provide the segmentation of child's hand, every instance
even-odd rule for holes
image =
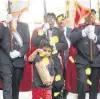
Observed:
[[[41,48],[37,49],[37,52],[41,53],[44,52],[43,49],[39,49]]]
[[[43,84],[46,84],[44,85],[48,86],[52,84],[52,78],[50,78],[50,79],[44,82]]]
[[[37,51],[40,55],[41,57],[45,56],[45,53],[43,49],[37,49]]]
[[[47,86],[48,86],[52,84],[52,82],[50,81],[45,81],[45,83],[42,83]]]
[[[50,86],[52,84],[51,80],[50,82],[46,83],[46,86]]]

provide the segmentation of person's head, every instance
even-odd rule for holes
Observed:
[[[66,16],[65,18],[64,14],[61,14],[57,16],[56,21],[59,28],[64,28],[66,25]]]
[[[56,15],[53,13],[47,13],[47,16],[46,20],[50,27],[54,27],[54,26],[56,19]]]
[[[96,19],[96,11],[93,9],[91,9],[91,11],[89,15],[85,18],[86,23],[90,23],[94,24]]]
[[[50,45],[48,40],[46,39],[42,39],[44,40],[41,40],[39,48],[43,49],[44,53],[46,57],[51,57],[52,55],[53,47]]]

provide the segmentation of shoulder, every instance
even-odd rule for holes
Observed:
[[[51,58],[50,60],[50,64],[53,65],[54,65],[54,62]]]
[[[18,22],[18,24],[19,26],[28,27],[28,24],[23,22]]]
[[[33,31],[33,33],[38,33],[38,31],[42,29],[42,27],[36,27]]]
[[[100,27],[100,24],[95,24],[95,26]]]
[[[73,30],[72,28],[72,32],[76,30],[79,30],[85,27],[86,26],[88,25],[86,24],[79,24],[79,26],[74,28]]]

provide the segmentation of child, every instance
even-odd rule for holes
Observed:
[[[52,93],[51,91],[52,85],[54,78],[54,64],[51,58],[53,48],[52,50],[52,47],[47,40],[43,40],[40,42],[40,46],[39,49],[38,49],[31,54],[28,59],[30,62],[33,62],[34,67],[33,71],[34,69],[33,73],[34,72],[33,76],[34,76],[33,86],[32,93],[33,97],[32,95],[32,99],[52,99]],[[41,61],[45,58],[43,57],[48,58],[49,62],[49,64],[47,66],[48,72],[49,70],[50,78],[48,82],[47,80],[44,84],[40,78],[40,76],[38,72],[36,67],[37,65],[37,64],[41,63]]]

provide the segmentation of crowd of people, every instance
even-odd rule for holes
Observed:
[[[12,8],[9,14],[7,10],[9,7],[13,6],[12,3],[6,0],[2,0],[0,4],[4,5],[2,9],[0,9],[1,16],[0,17],[0,76],[3,86],[3,98],[6,99],[19,99],[19,91],[20,81],[23,76],[25,65],[26,54],[30,51],[30,56],[29,54],[28,60],[32,67],[33,71],[32,86],[31,91],[32,89],[32,99],[67,99],[68,90],[65,86],[65,84],[67,76],[67,64],[69,56],[69,52],[70,46],[73,46],[76,50],[76,55],[73,60],[76,67],[77,73],[77,89],[78,99],[85,99],[85,95],[87,87],[88,84],[89,88],[89,93],[90,91],[89,99],[97,99],[98,87],[100,75],[100,41],[100,32],[99,34],[100,26],[95,22],[96,18],[96,12],[93,8],[86,18],[85,17],[85,22],[81,25],[80,26],[73,29],[66,27],[67,21],[66,23],[66,18],[64,14],[61,14],[57,16],[53,13],[47,13],[44,18],[44,23],[41,27],[37,27],[33,32],[31,39],[29,30],[28,25],[27,23],[20,22],[19,17],[22,13],[22,12],[27,10],[28,8],[27,7],[15,12],[14,12]],[[34,46],[34,50],[31,48]]]

